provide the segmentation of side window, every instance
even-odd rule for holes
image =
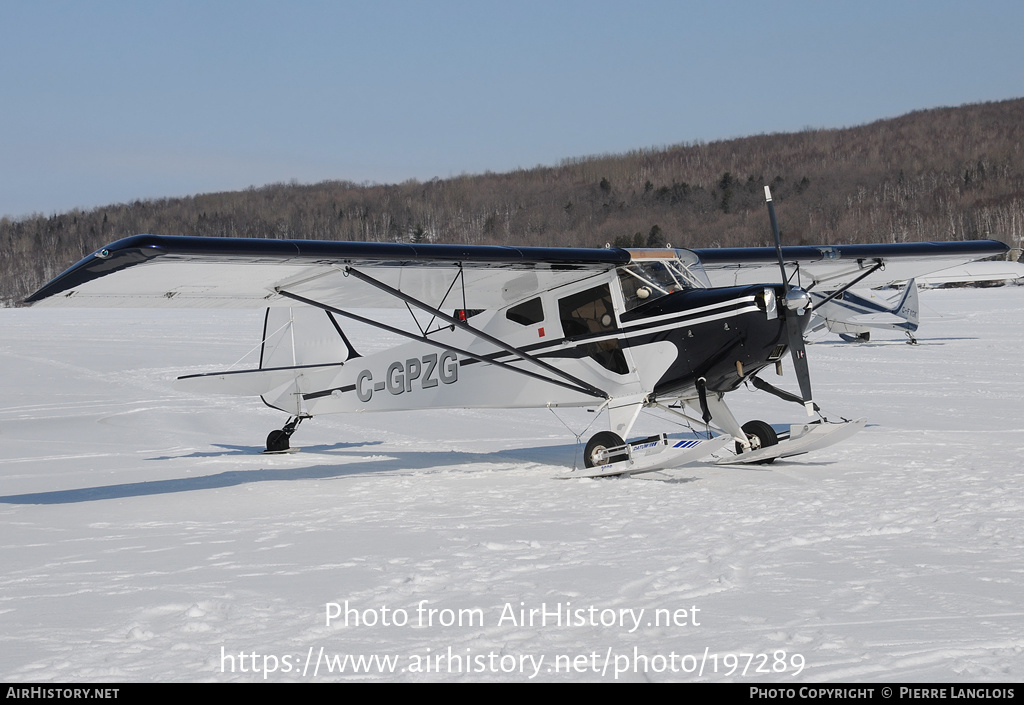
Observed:
[[[590,334],[608,332],[615,329],[614,311],[609,286],[603,285],[565,297],[559,301],[559,313],[564,335],[569,338]]]
[[[541,299],[537,297],[508,309],[505,316],[509,320],[524,326],[534,325],[543,321],[543,310]]]
[[[609,285],[603,285],[559,299],[559,315],[564,335],[568,338],[597,335],[614,332],[616,328],[614,312]],[[580,345],[576,348],[606,369],[617,374],[628,374],[628,367],[618,339],[613,338]]]

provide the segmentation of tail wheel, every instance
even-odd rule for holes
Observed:
[[[267,437],[266,446],[266,452],[283,452],[290,449],[290,438],[294,433],[301,422],[304,418],[311,418],[308,416],[296,416],[288,421],[282,429],[272,431]]]
[[[624,451],[613,456],[597,460],[594,458],[598,453],[613,448],[624,445],[623,439],[613,432],[601,432],[594,435],[588,442],[585,449],[584,461],[587,468],[590,468],[627,459],[628,455]]]
[[[751,450],[755,450],[779,444],[778,443],[778,437],[773,427],[764,421],[757,420],[753,420],[748,422],[741,427],[744,432],[751,443]],[[759,461],[759,464],[771,464],[776,459],[774,458]],[[741,453],[743,449],[741,445],[737,443],[737,453]]]
[[[270,452],[282,452],[290,449],[290,434],[282,430],[274,430],[268,435],[266,443],[266,450]]]

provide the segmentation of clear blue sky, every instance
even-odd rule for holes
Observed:
[[[721,2],[566,0],[488,2],[484,0],[236,1],[0,0],[0,217],[57,212],[143,198],[184,195],[286,181],[314,182],[326,179],[391,182],[555,164],[563,158],[767,132],[855,125],[917,109],[1024,96],[1024,1]]]

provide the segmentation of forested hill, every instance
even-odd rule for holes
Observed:
[[[970,239],[989,236],[1017,246],[1024,228],[1024,98],[1008,101],[920,111],[858,127],[776,134],[570,159],[557,166],[390,185],[362,185],[338,181],[312,185],[276,184],[242,191],[143,201],[0,222],[0,302],[13,305],[82,256],[117,238],[139,233],[242,237],[568,246],[659,246],[696,247],[765,245],[770,238],[762,185],[772,186],[785,244],[799,244]]]

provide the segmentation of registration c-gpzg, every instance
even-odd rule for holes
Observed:
[[[359,400],[365,403],[371,400],[374,392],[386,391],[395,396],[408,392],[412,392],[417,381],[420,389],[436,388],[439,384],[452,384],[458,381],[458,359],[455,353],[446,350],[439,358],[437,353],[428,354],[421,357],[392,362],[388,367],[383,381],[374,382],[371,371],[365,368],[357,376],[355,390]]]

